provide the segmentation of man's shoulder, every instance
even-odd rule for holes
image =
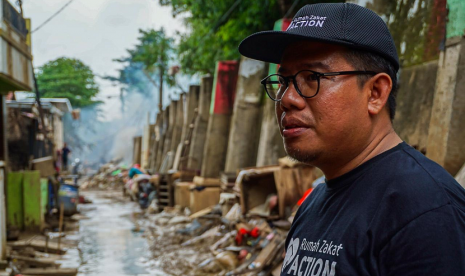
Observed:
[[[419,152],[407,145],[405,145],[393,158],[385,163],[381,163],[377,166],[379,171],[384,166],[380,181],[384,190],[377,211],[377,216],[381,218],[389,217],[392,224],[398,224],[394,228],[401,227],[423,214],[449,204],[465,212],[465,191],[445,169]]]
[[[387,190],[391,189],[403,191],[405,195],[410,197],[436,196],[449,198],[450,192],[462,194],[465,198],[465,191],[460,185],[445,169],[416,150],[406,144],[393,161],[391,161],[385,172],[388,183]]]

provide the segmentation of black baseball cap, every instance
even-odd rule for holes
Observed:
[[[364,50],[376,53],[391,61],[397,71],[399,68],[399,61],[395,45],[387,26],[380,16],[368,9],[352,3],[319,3],[305,6],[298,11],[286,31],[263,31],[251,35],[242,41],[239,46],[239,51],[242,55],[254,59],[279,64],[286,48],[293,43],[303,41],[312,41],[330,43],[342,45],[352,48]]]

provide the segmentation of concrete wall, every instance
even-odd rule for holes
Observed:
[[[175,116],[173,132],[172,137],[171,147],[170,151],[172,151],[174,155],[176,151],[181,140],[181,137],[183,129],[183,120],[184,106],[186,94],[180,94],[180,98],[177,102],[176,107],[176,114]]]
[[[202,165],[201,172],[201,176],[209,178],[219,178],[220,172],[224,170],[225,166],[230,127],[231,120],[235,97],[239,65],[237,61],[221,61],[218,62],[214,80],[214,85],[210,110],[210,116],[208,126]]]
[[[427,156],[441,165],[453,175],[455,175],[465,161],[465,142],[465,121],[462,116],[465,108],[463,104],[463,90],[465,87],[463,81],[464,64],[465,60],[464,46],[465,42],[460,36],[456,38],[448,40],[445,51],[441,53],[439,62],[438,77],[434,100],[432,117],[431,117],[427,149]]]
[[[421,150],[426,150],[430,120],[431,116],[438,66],[438,61],[436,60],[401,70],[400,79],[400,86],[397,97],[397,103],[396,116],[394,120],[394,128],[401,138],[412,146],[416,146]]]
[[[456,84],[453,102],[451,107],[452,111],[450,125],[450,131],[448,136],[447,155],[444,165],[444,167],[454,176],[460,169],[465,162],[465,40],[462,38],[461,47],[461,51],[457,69]]]
[[[263,117],[261,127],[260,137],[258,149],[257,160],[257,166],[277,165],[279,158],[286,156],[286,153],[284,149],[283,140],[280,134],[275,112],[275,102],[270,99],[265,95],[266,98],[264,103],[263,112]]]
[[[264,92],[264,87],[260,84],[260,80],[264,78],[267,72],[267,66],[264,62],[242,57],[239,70],[239,75],[236,93],[236,99],[234,105],[233,116],[231,120],[231,126],[226,159],[225,172],[235,172],[239,169],[256,165],[259,138],[260,136],[260,130],[262,110],[262,100]]]
[[[157,153],[155,165],[156,171],[158,171],[160,167],[162,162],[165,145],[167,130],[168,132],[169,116],[170,112],[169,111],[169,106],[162,111],[162,116],[160,119],[160,125],[159,130],[160,138],[159,142],[157,146]]]
[[[204,76],[201,80],[198,111],[198,115],[196,119],[194,124],[194,128],[188,158],[187,169],[190,170],[200,171],[203,158],[205,142],[206,140],[208,123],[210,115],[209,111],[211,103],[213,82],[213,77],[209,76]]]

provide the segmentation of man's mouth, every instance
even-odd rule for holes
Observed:
[[[309,125],[296,118],[288,117],[284,117],[281,121],[282,131],[283,137],[286,138],[296,137],[299,136],[309,129],[310,127]]]

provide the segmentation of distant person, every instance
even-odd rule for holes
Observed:
[[[71,152],[71,150],[67,147],[67,143],[64,143],[64,145],[61,151],[62,159],[62,165],[63,170],[67,170],[68,166],[68,157]]]

